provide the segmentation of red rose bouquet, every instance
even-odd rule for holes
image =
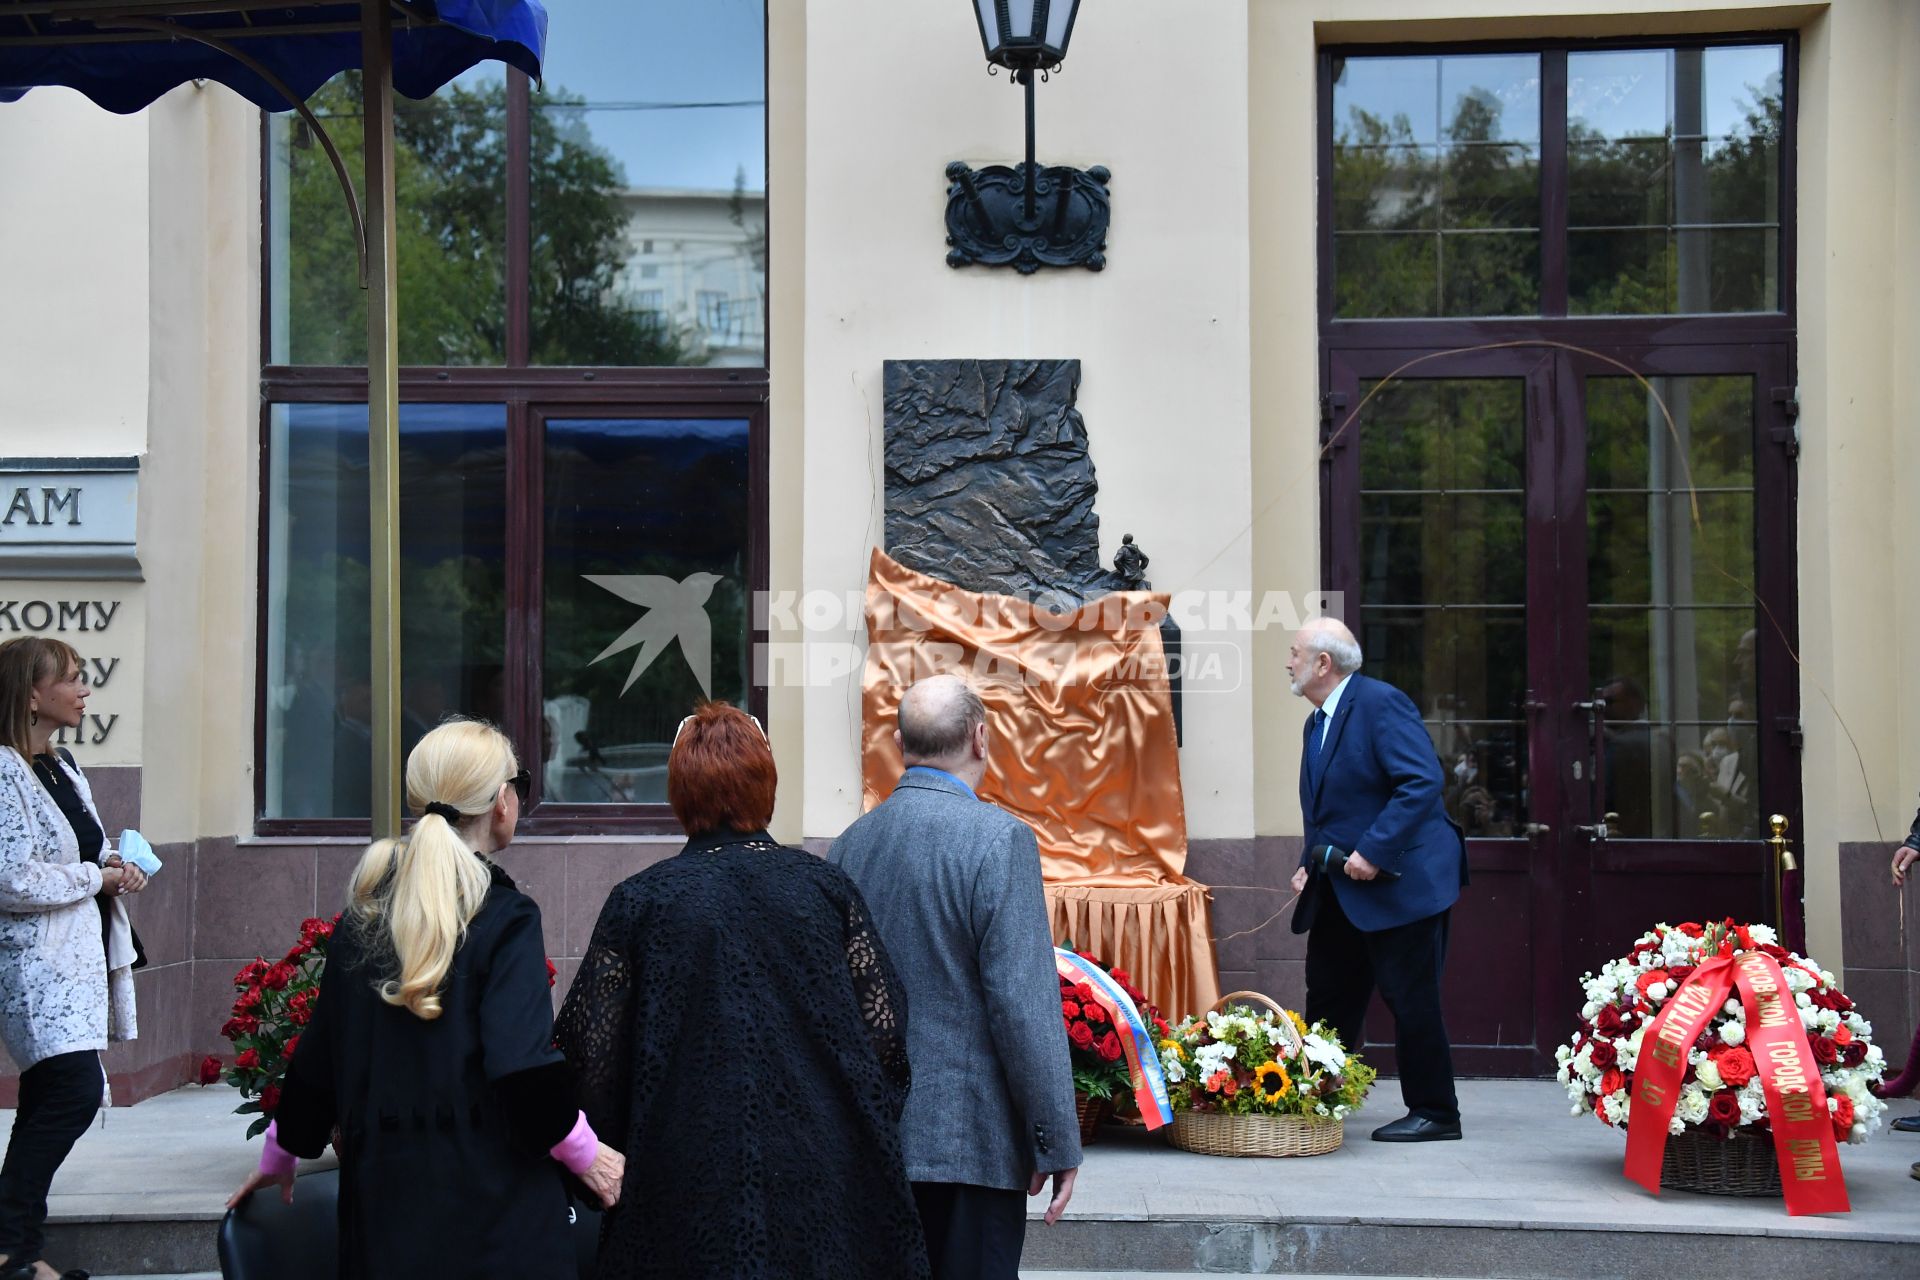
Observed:
[[[1881,1050],[1871,1042],[1872,1028],[1828,971],[1780,946],[1771,927],[1726,922],[1659,925],[1636,941],[1628,954],[1583,977],[1585,1000],[1576,1034],[1557,1050],[1558,1080],[1565,1086],[1575,1115],[1595,1114],[1607,1125],[1628,1128],[1636,1070],[1648,1051],[1649,1027],[1705,962],[1757,953],[1776,964],[1785,989],[1778,994],[1787,1021],[1804,1036],[1826,1100],[1827,1115],[1836,1142],[1860,1142],[1877,1126],[1885,1106],[1871,1088],[1886,1069]],[[1722,1139],[1738,1132],[1763,1132],[1772,1129],[1763,1074],[1756,1059],[1747,1008],[1737,990],[1697,1012],[1704,1022],[1696,1040],[1670,1047],[1679,1086],[1667,1127],[1671,1135],[1696,1130]]]
[[[241,1090],[245,1100],[234,1112],[256,1116],[246,1131],[249,1138],[264,1132],[276,1110],[286,1069],[317,1002],[328,942],[339,919],[309,918],[302,923],[299,939],[283,958],[272,963],[258,957],[235,974],[234,984],[239,993],[222,1033],[236,1051],[230,1066],[214,1055],[203,1060],[198,1074],[202,1086],[224,1080]]]
[[[1121,1040],[1105,1009],[1097,1003],[1092,988],[1058,976],[1062,1014],[1068,1036],[1075,1092],[1103,1101],[1131,1096],[1132,1086]],[[1166,1037],[1170,1027],[1158,1010],[1134,985],[1125,969],[1109,969],[1102,961],[1086,952],[1076,951],[1082,958],[1105,970],[1131,1001],[1156,1039]]]

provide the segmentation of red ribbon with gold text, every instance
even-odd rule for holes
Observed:
[[[1788,1213],[1792,1216],[1850,1210],[1819,1069],[1792,996],[1777,961],[1760,951],[1713,957],[1696,967],[1647,1028],[1637,1062],[1629,1117],[1625,1172],[1633,1180],[1657,1195],[1668,1128],[1682,1088],[1688,1056],[1696,1040],[1737,985],[1746,1014],[1747,1042],[1763,1086]]]

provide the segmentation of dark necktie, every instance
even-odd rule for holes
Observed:
[[[1317,708],[1313,714],[1312,731],[1314,747],[1314,755],[1316,760],[1324,748],[1324,734],[1326,722],[1328,718],[1327,713],[1322,709]]]

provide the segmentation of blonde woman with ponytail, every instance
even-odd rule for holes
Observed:
[[[563,1169],[576,1175],[609,1208],[618,1200],[625,1161],[597,1138],[575,1103],[572,1073],[553,1044],[553,1023],[539,909],[491,858],[512,840],[528,780],[504,734],[481,722],[455,719],[423,736],[407,760],[408,803],[422,816],[407,837],[373,843],[361,859],[329,951],[318,1002],[293,1055],[258,1169],[229,1203],[271,1183],[291,1202],[295,1156],[318,1157],[337,1126],[341,1161],[339,1275],[357,1280],[441,1275],[500,1280],[575,1276]]]

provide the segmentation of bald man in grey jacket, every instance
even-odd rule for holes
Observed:
[[[1055,1222],[1069,1201],[1082,1157],[1037,844],[1027,824],[974,794],[985,773],[988,743],[984,708],[975,692],[956,676],[938,676],[915,683],[901,700],[896,738],[907,770],[889,799],[848,827],[828,856],[857,882],[909,996],[908,1050],[914,1082],[901,1123],[903,1150],[926,1232],[935,1280],[1016,1280],[1025,1230],[1025,1199],[1054,1184],[1044,1221]]]

